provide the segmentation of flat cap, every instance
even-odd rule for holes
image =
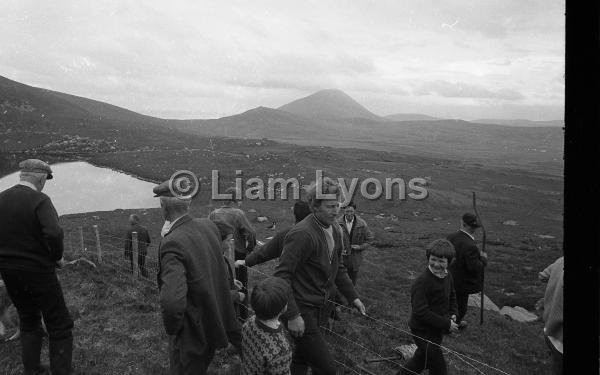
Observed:
[[[170,180],[166,180],[153,188],[154,196],[155,197],[175,197],[173,194],[172,189],[170,189]]]
[[[477,228],[481,226],[477,219],[476,215],[475,215],[471,213],[465,213],[462,217],[462,221],[467,225],[472,227]]]
[[[19,163],[19,169],[20,167],[22,172],[47,173],[47,178],[48,180],[53,178],[51,167],[45,162],[41,160],[37,159],[28,159]]]

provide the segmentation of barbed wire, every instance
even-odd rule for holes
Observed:
[[[506,372],[500,369],[470,357],[468,355],[460,353],[442,345],[431,341],[425,338],[419,336],[409,331],[395,326],[389,323],[366,314],[359,314],[375,322],[396,330],[410,336],[410,337],[417,338],[426,342],[434,345],[439,347],[444,350],[448,353],[457,356],[462,361],[468,364],[480,372],[480,370],[475,367],[467,362],[465,362],[465,359],[469,360],[489,368],[498,372],[505,375],[511,375]],[[247,268],[264,276],[270,277],[269,275],[257,269],[243,265],[240,265]],[[354,309],[331,300],[327,300],[330,302],[341,307],[349,310],[353,312],[355,311]]]
[[[468,360],[505,375],[511,375],[500,369],[471,357],[467,355],[453,350],[440,344],[435,343],[425,338],[419,336],[407,330],[395,326],[385,321],[378,319],[367,314],[359,314],[376,323],[401,332],[411,337],[420,339],[428,343],[439,347],[448,353],[455,356],[464,363],[468,365],[480,374],[484,374]],[[321,327],[355,344],[363,347],[363,349],[370,351],[382,358],[385,358],[378,353],[375,352],[324,327]],[[255,268],[244,265],[239,266],[245,267],[253,272],[260,274],[266,277],[271,276]],[[124,266],[109,261],[109,263],[126,271],[130,274],[124,276],[132,277],[131,270]],[[106,234],[99,234],[99,236],[125,241],[130,239],[123,237],[118,237]],[[331,300],[327,301],[354,313],[354,309]],[[102,247],[107,246],[113,250],[122,251],[124,250],[106,242],[101,244]],[[384,267],[376,264],[368,260],[364,259],[365,263],[383,271]],[[84,244],[88,244],[92,247],[96,247],[96,243],[92,240],[84,239]],[[146,254],[146,259],[158,264],[158,259],[150,255]],[[249,305],[239,303],[250,311],[253,311]],[[140,277],[144,280],[153,283],[148,278]],[[152,267],[147,267],[153,270],[157,270]],[[401,365],[392,361],[392,362],[401,367]]]

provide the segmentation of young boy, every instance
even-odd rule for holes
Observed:
[[[276,277],[269,277],[258,284],[251,293],[250,304],[255,313],[244,325],[242,331],[242,375],[289,375],[292,356],[292,349],[279,318],[287,309],[287,301],[291,291],[286,281]]]
[[[452,277],[447,268],[455,254],[453,245],[445,239],[438,239],[429,244],[426,249],[426,254],[428,261],[428,266],[420,276],[414,282],[411,289],[411,296],[412,312],[409,324],[417,349],[413,357],[406,363],[404,368],[397,374],[401,375],[419,373],[427,368],[430,375],[447,375],[447,366],[440,346],[443,334],[459,331],[456,321],[457,307],[456,296]]]

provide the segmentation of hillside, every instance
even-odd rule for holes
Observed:
[[[164,147],[194,148],[196,143],[206,144],[206,137],[263,138],[303,145],[316,145],[370,149],[449,158],[487,165],[502,166],[506,165],[562,175],[563,164],[562,153],[564,137],[561,127],[527,127],[481,124],[458,120],[425,120],[395,121],[375,115],[340,90],[324,90],[287,104],[277,109],[259,107],[236,115],[210,120],[165,120],[143,115],[106,103],[25,85],[0,77],[0,161],[3,153],[27,150],[34,153],[40,151],[64,154],[66,148],[72,151],[99,152],[152,148],[158,139]]]
[[[447,120],[394,122],[355,118],[318,120],[263,106],[238,115],[215,120],[193,121],[170,121],[166,124],[187,132],[164,129],[162,124],[96,119],[82,114],[101,111],[95,103],[79,102],[33,89],[25,101],[10,101],[1,120],[2,146],[0,171],[15,169],[17,161],[33,156],[52,161],[82,159],[155,182],[166,180],[176,170],[190,170],[202,179],[203,187],[192,205],[193,215],[204,218],[213,207],[207,178],[215,168],[223,173],[222,186],[230,186],[238,168],[245,177],[297,177],[301,185],[314,181],[315,169],[322,169],[327,176],[359,179],[399,177],[406,180],[420,176],[427,181],[428,198],[418,201],[410,199],[370,200],[357,196],[358,211],[375,233],[375,242],[365,253],[365,260],[357,290],[366,303],[368,314],[388,326],[344,312],[332,330],[347,341],[332,334],[327,336],[338,360],[350,366],[360,365],[380,375],[395,374],[399,367],[391,363],[363,364],[364,359],[375,355],[355,346],[359,343],[385,356],[393,356],[392,347],[410,342],[410,337],[403,331],[410,314],[410,284],[424,266],[423,246],[457,229],[460,215],[471,207],[471,192],[476,191],[478,205],[487,230],[489,262],[486,272],[486,294],[500,306],[521,306],[533,312],[545,286],[537,282],[536,273],[562,254],[563,177],[517,169],[520,154],[530,168],[534,155],[546,156],[551,151],[523,154],[520,148],[534,144],[560,144],[562,129],[516,128]],[[137,212],[151,231],[154,246],[147,259],[155,258],[162,220],[160,209],[128,211],[119,210],[62,216],[68,259],[78,255],[79,227],[83,228],[85,255],[95,261],[96,238],[92,225],[99,225],[104,264],[97,269],[73,268],[59,271],[68,305],[75,311],[75,361],[83,374],[166,374],[166,345],[154,281],[135,280],[123,274],[122,237],[129,213]],[[548,373],[549,363],[540,322],[523,324],[486,311],[485,325],[474,324],[465,332],[446,338],[444,345],[480,362],[468,365],[464,358],[448,354],[450,372],[462,374],[494,373],[483,362],[511,374],[539,375]],[[243,201],[243,208],[256,210],[250,219],[262,241],[276,233],[256,218],[262,214],[277,222],[277,231],[292,225],[289,200]],[[0,345],[0,373],[20,374],[18,341]],[[223,135],[273,138],[278,135],[301,145],[262,140],[201,137],[221,131]],[[251,286],[262,277],[260,273],[272,274],[273,261],[251,273]],[[233,362],[221,352],[214,363],[223,367]],[[467,320],[477,322],[477,310],[470,307]],[[315,146],[328,143],[351,148],[334,148]],[[40,143],[47,134],[60,140]],[[510,159],[509,168],[496,165]],[[110,105],[100,107],[107,112],[114,110]],[[111,116],[129,116],[126,111]]]
[[[257,138],[286,139],[305,138],[310,133],[315,133],[326,136],[335,136],[335,129],[330,128],[325,121],[311,119],[281,110],[264,107],[258,107],[240,114],[212,120],[187,120],[173,121],[169,122],[176,125],[181,130],[189,131],[206,136],[221,136],[239,138]]]

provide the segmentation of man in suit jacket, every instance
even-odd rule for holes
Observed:
[[[487,263],[487,254],[479,251],[476,245],[474,235],[476,231],[480,226],[475,215],[471,213],[465,213],[462,218],[462,222],[460,230],[446,237],[455,246],[456,255],[449,268],[454,280],[458,309],[458,314],[457,319],[460,329],[466,328],[467,322],[463,319],[467,311],[469,293],[470,294],[476,293],[481,291],[483,282],[482,278],[483,270]]]
[[[159,264],[158,283],[160,292],[159,298],[165,330],[169,336],[170,375],[205,374],[213,358],[216,349],[226,347],[229,341],[239,348],[241,344],[241,327],[236,319],[230,292],[230,288],[221,251],[221,238],[218,227],[208,219],[192,219],[189,215],[190,199],[183,199],[173,196],[167,180],[154,188],[155,196],[159,196],[164,219],[169,221],[170,225],[159,246]]]
[[[354,285],[356,286],[358,272],[363,260],[363,256],[362,252],[369,247],[371,241],[373,241],[373,235],[366,222],[355,214],[356,206],[352,200],[345,208],[344,215],[340,220],[339,223],[346,238],[346,247],[343,252],[343,260],[348,272],[348,274]]]
[[[29,159],[20,163],[20,183],[0,193],[0,271],[9,296],[18,312],[20,322],[22,358],[25,374],[44,373],[44,366],[39,365],[43,334],[42,317],[45,323],[49,337],[49,355],[52,375],[72,374],[73,321],[66,306],[61,286],[55,271],[63,257],[63,231],[60,225],[57,213],[49,197],[41,192],[47,179],[53,179],[51,167],[46,163],[37,159]]]
[[[147,247],[150,245],[151,241],[149,234],[146,228],[140,224],[140,217],[136,214],[132,214],[129,218],[130,226],[126,234],[125,248],[124,250],[125,256],[130,262],[130,268],[132,273],[134,272],[133,267],[133,263],[134,249],[132,249],[133,242],[132,241],[132,236],[133,232],[137,232],[138,246],[138,265],[140,274],[144,277],[148,278],[148,272],[145,264],[145,260],[147,253]]]

